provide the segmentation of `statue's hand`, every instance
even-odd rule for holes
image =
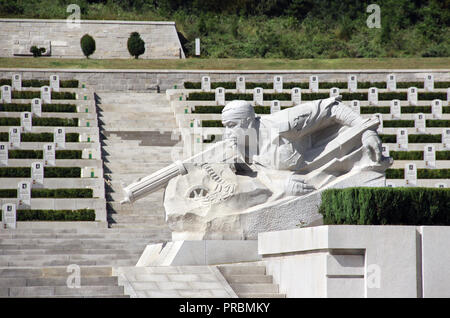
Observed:
[[[313,186],[306,184],[301,176],[297,175],[291,175],[288,179],[285,186],[286,195],[298,196],[306,194],[311,192],[315,190]]]
[[[363,133],[362,138],[362,144],[370,159],[375,162],[380,163],[382,159],[382,153],[381,144],[382,144],[380,139],[375,131],[368,130]]]

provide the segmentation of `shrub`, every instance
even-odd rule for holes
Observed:
[[[223,127],[222,121],[218,120],[202,120],[201,122],[201,126],[204,127]]]
[[[91,209],[83,209],[79,210],[17,210],[17,221],[95,221],[95,210]],[[1,219],[1,212],[0,214],[0,221]]]
[[[92,36],[88,35],[90,34],[86,34],[81,38],[80,42],[81,48],[83,53],[86,57],[87,58],[94,53],[96,49],[96,45],[95,41]]]
[[[431,113],[431,106],[402,106],[401,108],[401,112],[406,114],[407,113]]]
[[[43,151],[41,150],[9,150],[8,153],[8,157],[11,159],[43,159]],[[55,158],[58,159],[81,159],[82,157],[82,151],[80,150],[57,150],[55,153]]]
[[[370,225],[450,225],[450,189],[426,188],[348,188],[344,189],[333,189],[325,190],[322,194],[322,202],[318,211],[324,216],[324,224],[345,224]]]
[[[387,128],[400,127],[414,127],[414,120],[384,120],[383,123],[383,127]]]
[[[426,120],[426,127],[450,127],[450,120]]]
[[[383,144],[384,143],[396,143],[396,135],[380,134],[379,136]]]
[[[31,197],[34,198],[93,198],[93,189],[84,188],[76,189],[70,188],[68,189],[31,189]]]
[[[35,126],[53,126],[60,127],[58,126],[65,127],[74,127],[78,126],[78,118],[62,118],[42,117],[35,117],[33,118],[32,119],[32,125]]]
[[[46,49],[44,48],[39,48],[36,46],[32,46],[30,49],[30,53],[34,54],[33,55],[33,57],[38,57],[42,55],[42,54],[46,52]]]
[[[450,160],[450,151],[436,151],[436,160]]]
[[[412,135],[408,135],[408,142],[411,143],[441,143],[442,139],[442,135],[440,134],[435,135],[425,134],[416,134]]]
[[[134,56],[137,60],[140,54],[141,56],[145,51],[145,43],[140,36],[141,35],[137,32],[132,32],[129,37],[127,43],[127,47],[129,52],[131,56]]]
[[[81,167],[44,167],[44,178],[81,178]],[[31,175],[31,167],[0,167],[0,177],[5,178],[29,178]]]
[[[390,157],[391,157],[395,160],[423,160],[423,151],[390,151]]]
[[[360,109],[360,113],[363,114],[373,114],[377,113],[388,114],[390,113],[390,106],[361,106]]]
[[[77,112],[76,105],[72,104],[43,104],[42,107],[42,111],[45,112]],[[5,112],[27,112],[31,111],[31,106],[30,104],[18,103],[12,103],[10,104],[0,104],[0,111]]]
[[[0,189],[0,198],[17,198],[17,190],[15,189]]]

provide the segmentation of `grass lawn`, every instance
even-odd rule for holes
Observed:
[[[375,59],[363,58],[327,59],[304,59],[298,60],[276,59],[205,59],[195,58],[167,60],[117,59],[65,59],[41,57],[37,58],[29,57],[24,58],[0,58],[0,68],[57,68],[80,69],[163,69],[232,70],[279,70],[324,69],[446,69],[450,68],[450,58],[373,58]]]

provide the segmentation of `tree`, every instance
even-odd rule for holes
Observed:
[[[30,49],[30,51],[33,55],[33,57],[38,57],[42,55],[42,54],[46,52],[46,49],[44,48],[39,48],[36,46],[32,46]]]
[[[92,36],[88,35],[90,34],[86,34],[81,38],[80,45],[81,43],[81,48],[83,52],[83,54],[87,57],[85,58],[89,58],[89,56],[93,54],[96,49],[96,45],[95,41]]]
[[[132,32],[127,42],[128,52],[129,50],[130,55],[135,57],[136,59],[145,52],[145,43],[140,36],[141,35],[137,32]]]

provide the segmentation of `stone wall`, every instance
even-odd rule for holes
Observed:
[[[86,33],[90,34],[96,41],[96,50],[90,58],[131,58],[126,45],[131,32],[138,31],[145,42],[146,51],[140,58],[147,59],[176,59],[185,57],[178,36],[174,22],[114,21],[81,20],[78,28],[70,28],[71,24],[68,25],[66,20],[23,19],[0,19],[0,57],[9,57],[25,55],[29,55],[29,48],[33,45],[50,48],[50,56],[61,58],[84,58],[80,45],[80,39]]]
[[[307,70],[273,71],[269,70],[259,71],[183,70],[87,70],[55,69],[0,69],[0,78],[11,78],[13,74],[21,74],[23,79],[48,79],[53,74],[58,74],[61,80],[77,79],[98,91],[144,91],[155,88],[158,83],[162,90],[173,88],[176,84],[179,88],[186,81],[200,82],[202,76],[210,76],[212,82],[221,81],[235,81],[238,76],[245,76],[247,82],[265,82],[272,81],[275,75],[282,75],[284,82],[308,82],[311,75],[317,75],[320,81],[347,81],[348,74],[356,74],[359,81],[386,81],[386,76],[391,73],[395,73],[398,81],[423,81],[426,73],[432,73],[435,81],[450,81],[450,73],[448,69],[436,70],[324,70]]]

